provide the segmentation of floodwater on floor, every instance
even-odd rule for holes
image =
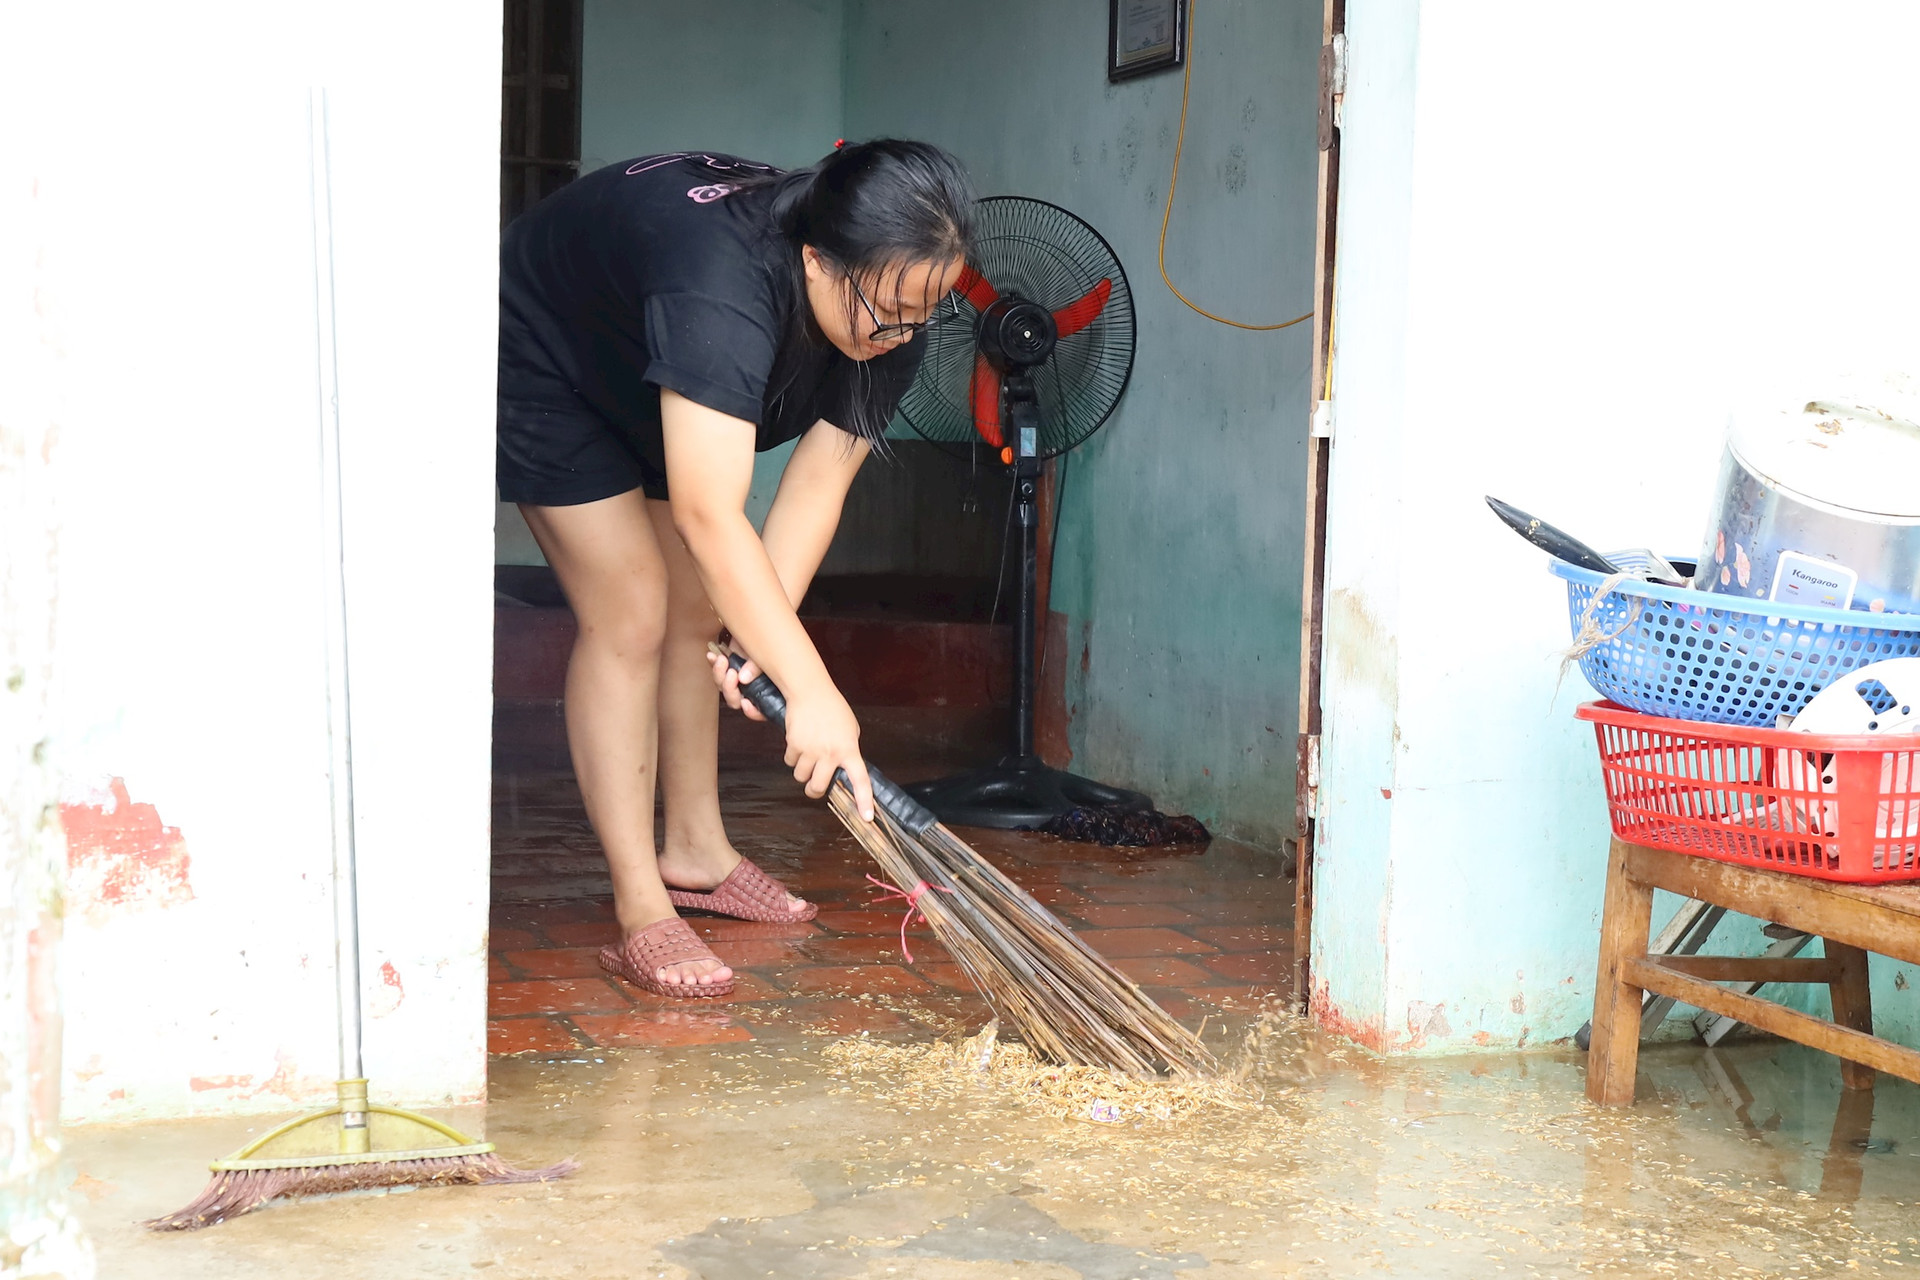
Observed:
[[[1883,1077],[1874,1090],[1844,1094],[1832,1058],[1778,1041],[1647,1047],[1637,1106],[1608,1112],[1584,1101],[1582,1059],[1573,1052],[1389,1062],[1374,1061],[1279,1018],[1240,1103],[1186,1107],[1136,1087],[1093,1099],[1017,1072],[984,1076],[929,1038],[768,1032],[745,1044],[495,1058],[486,1131],[511,1161],[532,1166],[575,1155],[582,1171],[552,1186],[435,1189],[286,1202],[192,1235],[147,1235],[133,1220],[177,1207],[200,1189],[205,1159],[238,1145],[250,1127],[235,1120],[84,1130],[70,1136],[79,1203],[108,1276],[175,1277],[630,1277],[810,1280],[849,1278],[1167,1280],[1177,1277],[1800,1276],[1917,1274],[1920,1248],[1920,1089]],[[1242,1027],[1221,1025],[1208,1038],[1231,1050]]]
[[[917,926],[904,953],[898,912],[874,909],[864,856],[821,807],[797,798],[771,738],[738,734],[723,757],[722,792],[734,841],[823,909],[805,925],[694,922],[741,975],[733,997],[693,1006],[643,995],[599,973],[596,948],[615,938],[604,870],[548,708],[507,734],[496,795],[490,1100],[484,1114],[447,1117],[486,1134],[510,1162],[532,1168],[575,1156],[581,1171],[552,1185],[433,1189],[283,1202],[196,1234],[150,1235],[135,1222],[185,1205],[204,1185],[207,1164],[278,1120],[257,1117],[81,1130],[68,1135],[75,1199],[109,1278],[322,1280],[471,1276],[627,1280],[1171,1280],[1175,1277],[1920,1276],[1920,1088],[1884,1076],[1874,1090],[1843,1094],[1835,1059],[1774,1040],[1647,1046],[1636,1107],[1606,1112],[1585,1102],[1583,1057],[1571,1048],[1444,1059],[1377,1060],[1280,1014],[1291,969],[1291,884],[1277,855],[1223,840],[1200,850],[1104,850],[1031,835],[980,833],[979,846],[1244,1071],[1238,1091],[1155,1089],[1024,1069],[1006,1046],[982,1068],[981,1044],[958,1050],[989,1018],[940,945]]]

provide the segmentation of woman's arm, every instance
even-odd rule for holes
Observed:
[[[790,601],[797,609],[830,545],[841,516],[847,492],[871,449],[868,443],[822,420],[802,436],[787,464],[763,528],[762,542]]]
[[[754,426],[663,389],[661,399],[666,466],[673,522],[698,567],[709,598],[730,631],[787,696],[787,761],[813,798],[824,795],[836,769],[846,769],[860,814],[872,819],[871,787],[858,748],[858,724],[798,619],[779,572],[743,510],[753,474]]]
[[[790,602],[797,610],[834,536],[850,485],[870,450],[867,443],[822,420],[804,435],[790,457],[763,528],[762,541]],[[715,660],[715,680],[729,706],[742,711],[750,720],[765,718],[750,702],[742,702],[740,686],[759,672],[752,662],[735,675],[724,660]]]

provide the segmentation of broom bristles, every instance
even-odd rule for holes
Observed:
[[[176,1212],[149,1220],[144,1225],[153,1230],[197,1230],[255,1210],[272,1199],[401,1186],[476,1185],[544,1182],[564,1177],[580,1168],[572,1159],[538,1170],[518,1170],[506,1164],[494,1153],[453,1157],[435,1157],[311,1165],[302,1167],[217,1170],[198,1198]]]
[[[1065,1064],[1083,1064],[1145,1077],[1165,1070],[1185,1075],[1215,1074],[1219,1063],[1198,1038],[1159,1008],[1133,983],[1059,922],[1048,910],[912,801],[905,801],[931,824],[910,829],[881,803],[872,822],[860,818],[843,772],[829,789],[830,808],[908,900],[910,912],[917,907],[997,1015],[1039,1056]],[[744,685],[741,692],[765,717],[784,728],[786,700],[763,673]],[[707,652],[743,672],[746,657],[713,642]],[[921,892],[922,882],[942,892]]]
[[[1037,1054],[1059,1063],[1097,1066],[1135,1076],[1153,1076],[1164,1070],[1183,1075],[1209,1075],[1219,1065],[1197,1036],[1181,1025],[1018,885],[940,823],[916,838],[881,807],[873,824],[861,820],[843,783],[830,790],[830,806],[855,838],[903,893],[922,881],[950,892],[923,893],[917,899],[922,913],[997,1016]]]

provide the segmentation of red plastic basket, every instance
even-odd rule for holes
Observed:
[[[1920,882],[1920,736],[1832,736],[1665,718],[1632,712],[1609,701],[1579,706],[1575,715],[1595,725],[1613,831],[1628,842],[1798,875],[1854,883]]]

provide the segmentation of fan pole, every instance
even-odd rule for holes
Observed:
[[[1019,531],[1020,578],[1014,628],[1013,753],[987,768],[907,787],[908,791],[949,824],[1009,829],[1034,829],[1079,807],[1143,811],[1153,807],[1146,795],[1105,785],[1046,765],[1034,753],[1038,533],[1037,502],[1040,471],[1038,395],[1028,369],[1008,369],[1002,387],[1003,420],[1009,429],[1015,480],[1014,504]]]
[[[1020,584],[1015,619],[1014,687],[1013,692],[1014,756],[1023,762],[1034,758],[1037,603],[1037,490],[1040,468],[1037,446],[1039,416],[1032,380],[1024,375],[1007,378],[1005,389],[1007,420],[1013,436],[1016,516],[1019,530]]]

